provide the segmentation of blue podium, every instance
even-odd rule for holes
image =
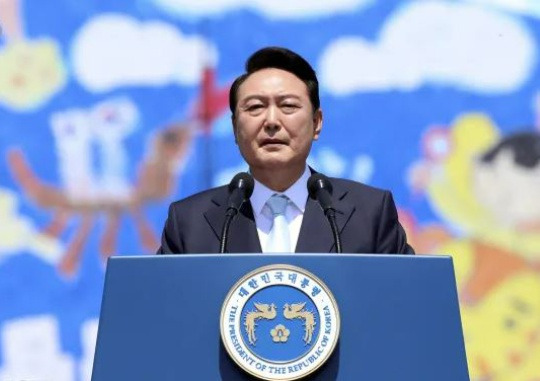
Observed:
[[[93,371],[92,381],[127,380],[131,381],[226,380],[257,380],[239,367],[223,344],[220,333],[220,320],[222,308],[230,290],[241,279],[258,268],[275,264],[299,267],[319,278],[332,293],[339,310],[340,319],[339,340],[328,360],[306,378],[310,380],[453,381],[469,380],[452,259],[445,256],[425,256],[320,254],[268,255],[229,254],[225,255],[180,255],[121,257],[111,257],[108,262]],[[320,327],[325,325],[321,316]]]

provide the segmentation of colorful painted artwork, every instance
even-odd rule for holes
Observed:
[[[540,380],[540,121],[540,6],[536,0],[413,0],[391,1],[357,0],[290,0],[282,3],[259,0],[144,0],[129,2],[0,0],[0,380],[47,379],[58,381],[90,381],[106,260],[111,255],[151,255],[156,251],[170,202],[213,186],[224,184],[246,167],[235,145],[228,107],[228,91],[233,80],[242,73],[245,59],[258,48],[270,45],[286,46],[310,60],[319,75],[324,121],[322,136],[313,148],[309,164],[329,176],[345,177],[392,191],[400,210],[400,218],[417,253],[450,255],[454,258],[471,380],[532,381]]]

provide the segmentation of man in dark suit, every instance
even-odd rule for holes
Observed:
[[[271,47],[256,51],[246,62],[246,73],[237,78],[232,85],[229,98],[235,139],[255,181],[254,191],[249,203],[244,203],[229,232],[228,252],[329,252],[335,250],[333,236],[327,219],[317,202],[308,197],[307,181],[313,170],[305,164],[313,141],[318,139],[322,128],[322,119],[316,75],[310,64],[297,54],[287,49]],[[390,192],[376,189],[356,182],[340,179],[330,179],[333,186],[332,198],[344,253],[391,253],[414,254],[412,248],[408,245],[404,231],[398,220],[396,208]],[[158,254],[181,253],[218,253],[219,241],[227,207],[228,187],[217,187],[171,204]]]

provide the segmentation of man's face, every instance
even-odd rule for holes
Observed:
[[[322,126],[322,113],[319,109],[314,112],[309,98],[307,86],[298,77],[284,70],[271,68],[258,71],[250,75],[239,88],[235,115],[233,122],[235,137],[242,155],[252,169],[280,169],[289,166],[304,166],[311,148],[312,141],[318,139]]]

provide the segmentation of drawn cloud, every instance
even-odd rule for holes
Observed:
[[[47,379],[58,381],[66,381],[73,380],[74,368],[75,363],[72,356],[62,351],[60,344],[60,329],[58,321],[53,315],[40,315],[22,318],[5,323],[1,328],[0,332],[3,337],[2,343],[3,361],[3,366],[0,370],[0,379],[7,380]]]
[[[527,15],[536,17],[540,17],[540,2],[537,0],[468,0],[469,2],[483,5],[500,9],[505,11],[518,13],[519,14]]]
[[[156,5],[169,12],[178,16],[200,16],[217,15],[229,11],[240,9],[248,9],[256,11],[271,19],[286,19],[309,18],[362,9],[373,3],[375,0],[298,0],[278,1],[256,0],[201,0],[197,1],[187,0],[153,0]]]
[[[75,77],[88,91],[101,92],[124,86],[161,86],[171,84],[190,86],[199,82],[205,64],[214,64],[217,60],[217,50],[201,36],[193,35],[189,36],[182,34],[175,26],[159,21],[141,22],[131,17],[119,14],[106,14],[92,19],[81,28],[73,42],[72,59]]]
[[[476,6],[434,1],[415,2],[401,9],[389,19],[382,29],[378,41],[371,42],[359,37],[345,37],[337,39],[326,48],[320,58],[319,71],[323,87],[336,95],[345,95],[361,91],[412,90],[428,83],[453,86],[477,93],[504,93],[516,90],[528,80],[535,60],[536,52],[533,38],[527,29],[516,18]]]

